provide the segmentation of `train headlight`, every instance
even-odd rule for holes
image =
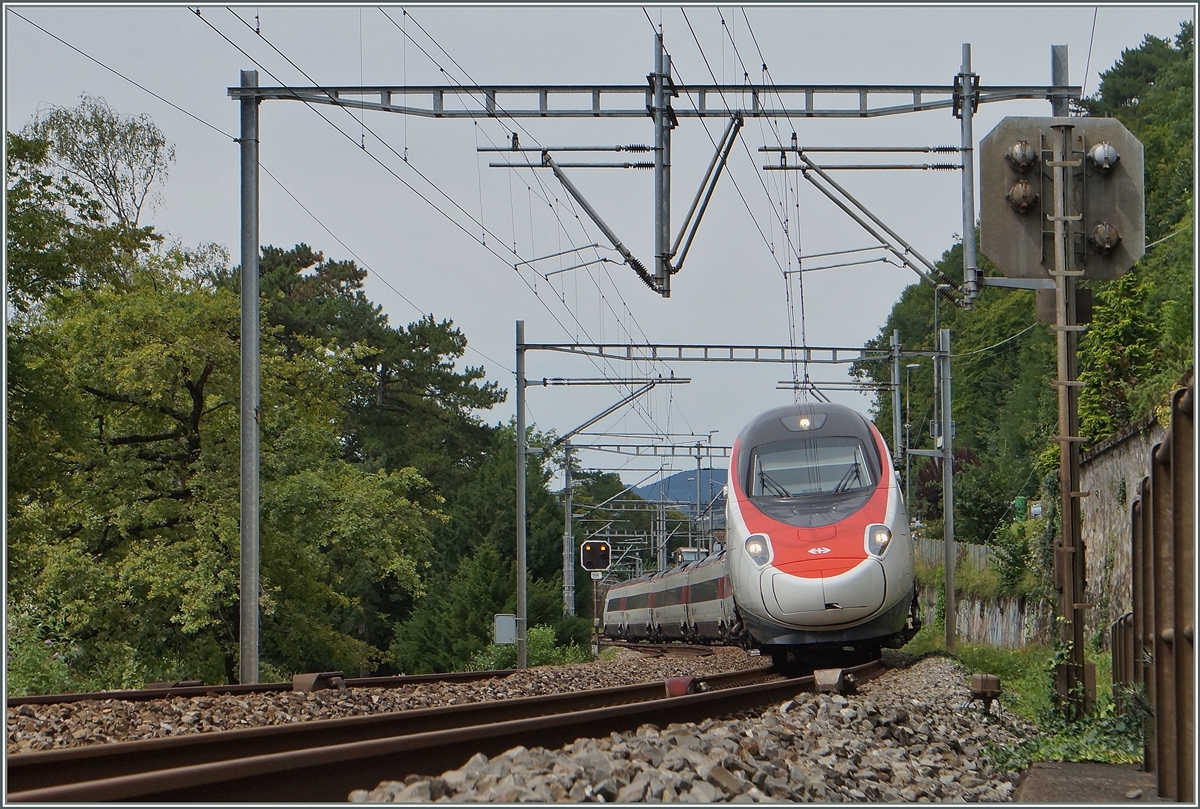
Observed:
[[[765,566],[770,559],[771,553],[771,547],[769,539],[766,534],[754,534],[747,538],[745,545],[745,550],[747,554],[756,565],[760,567]]]
[[[872,555],[879,556],[883,556],[889,546],[892,535],[890,530],[886,525],[878,524],[873,524],[868,526],[866,533],[866,539],[867,549]]]

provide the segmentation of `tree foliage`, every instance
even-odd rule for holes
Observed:
[[[163,236],[137,222],[165,176],[174,152],[149,117],[127,118],[87,96],[75,110],[53,109],[7,140],[8,398],[8,662],[10,693],[132,687],[154,680],[237,680],[239,650],[239,499],[240,273],[219,245],[162,248]],[[300,671],[339,669],[361,674],[460,668],[489,644],[493,613],[515,608],[515,432],[485,424],[479,415],[507,395],[480,367],[462,365],[467,339],[449,320],[426,316],[399,328],[364,294],[364,270],[301,244],[289,250],[267,246],[261,254],[260,449],[261,678],[279,679]],[[528,469],[530,623],[552,626],[561,646],[586,640],[590,623],[561,617],[561,508],[548,487],[550,472],[540,459]]]
[[[121,684],[201,676],[210,682],[235,676],[238,592],[239,312],[236,296],[186,278],[169,252],[162,260],[146,255],[128,285],[89,292],[74,290],[47,303],[42,318],[28,333],[61,381],[56,395],[66,401],[35,447],[19,447],[57,460],[56,467],[9,501],[9,595],[17,603],[54,605],[66,631],[82,646],[73,663],[83,681]],[[358,597],[370,582],[387,579],[418,593],[417,560],[424,556],[438,498],[413,470],[365,472],[342,460],[335,426],[344,382],[357,370],[350,356],[312,339],[304,352],[289,355],[277,341],[262,342],[262,517],[263,659],[278,671],[297,671],[318,663],[357,670],[373,666],[383,655],[357,636],[362,610]]]
[[[9,134],[6,169],[8,302],[7,455],[7,595],[11,691],[139,686],[149,680],[236,679],[238,649],[240,312],[220,250],[155,250],[162,237],[126,218],[106,216],[92,186],[54,169],[50,142]],[[387,661],[390,633],[380,640],[368,630],[379,621],[381,589],[401,603],[419,596],[442,497],[410,464],[368,465],[347,456],[345,428],[357,397],[372,385],[367,346],[318,329],[289,333],[265,323],[261,354],[261,657],[264,677],[281,677],[300,670],[342,669],[367,673]]]
[[[1080,378],[1087,383],[1080,396],[1081,431],[1094,442],[1154,410],[1194,365],[1194,44],[1194,24],[1187,21],[1173,43],[1148,35],[1139,49],[1125,51],[1112,69],[1103,73],[1099,93],[1084,106],[1093,114],[1111,115],[1121,120],[1144,145],[1146,168],[1146,212],[1147,254],[1129,273],[1115,281],[1095,283],[1095,310],[1092,324],[1080,343]]]
[[[52,164],[84,186],[113,220],[127,227],[137,226],[144,207],[155,200],[158,186],[165,182],[175,158],[174,148],[148,115],[122,116],[103,99],[84,94],[75,108],[52,107],[42,113],[22,131],[27,138],[48,142]]]
[[[473,414],[504,401],[506,394],[495,382],[485,382],[482,367],[457,367],[466,349],[466,338],[451,322],[427,316],[402,328],[392,327],[381,307],[368,299],[362,289],[366,273],[352,261],[326,260],[322,254],[301,243],[291,250],[264,247],[260,269],[266,320],[280,328],[280,337],[291,352],[306,337],[319,337],[345,349],[354,348],[363,373],[356,379],[341,428],[348,461],[389,470],[412,466],[437,485],[454,487],[461,484],[481,459],[492,431]]]

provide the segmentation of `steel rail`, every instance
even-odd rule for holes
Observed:
[[[185,685],[144,689],[7,697],[7,708],[29,705],[57,704],[93,700],[146,701],[160,699],[216,695],[241,695],[265,693],[286,692],[296,690],[292,682],[259,684]],[[372,688],[393,688],[437,682],[470,682],[486,679],[507,677],[517,670],[496,670],[490,671],[352,678],[343,678],[347,687]]]
[[[442,730],[646,701],[665,695],[662,681],[603,689],[469,703],[439,707],[221,731],[190,733],[185,735],[15,754],[8,756],[7,788],[11,794],[87,781],[280,752]],[[727,688],[762,679],[775,671],[768,666],[696,679],[710,689]]]
[[[687,656],[691,657],[710,656],[714,653],[711,646],[691,644],[630,642],[617,640],[610,640],[600,642],[600,648],[625,649],[648,656],[660,656],[664,654],[673,654],[677,656]]]
[[[645,723],[697,722],[709,718],[760,709],[814,687],[812,676],[707,691],[702,693],[526,718],[490,722],[463,710],[471,725],[270,753],[36,789],[8,792],[7,799],[14,802],[111,801],[271,801],[344,801],[353,789],[372,788],[383,780],[402,780],[411,774],[438,774],[461,765],[476,752],[493,757],[517,745],[556,748],[583,737],[601,737],[611,733],[630,731]],[[883,670],[879,661],[847,670],[863,681]],[[15,755],[7,760],[11,776]]]

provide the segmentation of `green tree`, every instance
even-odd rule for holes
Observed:
[[[143,252],[162,239],[150,229],[107,223],[101,206],[77,180],[48,173],[50,142],[6,133],[6,280],[10,328],[16,326],[19,334],[22,322],[42,301],[64,290],[95,287],[116,282],[123,278],[131,256]]]
[[[404,672],[449,671],[464,668],[474,654],[490,645],[494,614],[516,612],[516,586],[515,431],[511,425],[496,432],[492,445],[474,477],[448,496],[445,508],[448,520],[433,536],[434,551],[426,576],[426,596],[413,605],[411,616],[397,627],[391,650],[398,668]],[[547,487],[550,475],[543,455],[530,456],[527,468],[527,611],[529,627],[539,623],[556,626],[562,623],[562,507]],[[548,438],[531,433],[531,445],[545,445]]]
[[[1052,433],[1055,397],[1049,383],[1054,370],[1054,343],[1045,329],[1036,325],[1033,295],[1026,291],[985,288],[970,313],[941,301],[936,328],[952,329],[952,376],[955,465],[956,530],[966,541],[987,542],[1010,509],[1017,495],[1035,493],[1037,482],[1032,466]],[[934,349],[934,292],[927,285],[915,284],[906,289],[877,336],[867,345],[887,351],[894,330],[899,330],[903,350],[928,351]],[[918,359],[919,368],[900,380],[910,401],[901,403],[911,421],[911,439],[913,448],[933,448],[933,439],[927,427],[939,402],[934,402],[932,360]],[[932,459],[916,456],[911,459],[913,501],[909,513],[926,521],[941,520],[941,471]],[[892,380],[890,366],[884,363],[857,363],[852,371],[864,381],[884,386]],[[886,438],[891,444],[892,404],[890,394],[877,395],[873,413]],[[937,265],[947,276],[961,278],[962,244],[947,250]],[[987,276],[1000,274],[985,256],[979,255],[980,268]]]
[[[72,662],[83,679],[115,685],[202,675],[210,683],[236,673],[238,447],[239,311],[236,296],[183,277],[170,252],[161,260],[147,257],[126,288],[67,293],[47,305],[34,333],[56,360],[60,396],[71,401],[75,423],[48,425],[44,447],[61,460],[61,477],[9,506],[9,593],[16,603],[51,604],[81,651]],[[359,670],[373,667],[384,655],[357,636],[363,613],[358,597],[369,583],[384,578],[418,591],[417,560],[424,555],[438,497],[412,469],[374,473],[360,471],[342,460],[335,425],[347,378],[358,370],[353,356],[314,342],[305,353],[289,357],[276,340],[262,343],[262,504],[263,660],[277,672],[318,666]]]
[[[465,336],[447,320],[436,321],[431,315],[399,329],[391,326],[381,307],[368,300],[362,288],[367,273],[352,261],[326,260],[323,254],[301,243],[291,250],[264,247],[260,267],[265,316],[269,323],[280,327],[280,337],[291,352],[297,350],[299,339],[316,337],[346,349],[354,346],[363,370],[346,402],[342,429],[347,459],[370,468],[395,469],[412,466],[441,488],[454,488],[466,481],[489,447],[492,430],[475,414],[505,400],[506,393],[494,382],[484,382],[483,367],[457,367],[468,345]],[[228,281],[236,289],[236,278]]]
[[[1088,114],[1117,116],[1144,143],[1146,159],[1147,255],[1121,280],[1088,283],[1095,300],[1093,320],[1080,342],[1081,432],[1093,443],[1152,411],[1194,365],[1193,149],[1194,145],[1193,77],[1194,65],[1193,25],[1188,21],[1173,42],[1148,36],[1139,48],[1127,50],[1113,68],[1104,72],[1099,94],[1080,105]],[[956,527],[963,538],[978,542],[1000,541],[1011,532],[997,530],[1010,517],[1009,504],[1018,494],[1034,495],[1056,466],[1055,346],[1045,327],[1035,323],[1034,300],[1030,292],[985,288],[970,313],[943,304],[938,325],[953,330],[953,420],[956,424]],[[930,350],[933,346],[933,293],[927,286],[913,285],[906,290],[870,347],[887,350],[894,330],[898,329],[904,349]],[[928,520],[940,517],[940,473],[928,459],[913,458],[913,513]],[[932,413],[932,376],[926,360],[911,376],[913,446],[926,447],[931,441],[924,427]],[[877,363],[858,363],[853,371],[863,382],[890,383],[890,370]],[[938,265],[949,276],[961,278],[961,244],[946,251]],[[877,395],[874,413],[879,424],[891,425],[891,395]],[[979,263],[986,276],[998,274],[983,255]]]
[[[42,113],[22,131],[26,137],[47,142],[50,146],[49,158],[53,165],[84,186],[116,222],[127,227],[136,227],[146,203],[154,201],[158,186],[165,182],[175,158],[174,148],[147,114],[135,117],[121,115],[103,99],[84,94],[76,108],[52,107]]]
[[[1091,114],[1116,116],[1143,142],[1146,167],[1146,211],[1147,255],[1128,273],[1116,281],[1092,283],[1096,298],[1093,321],[1080,343],[1080,378],[1087,383],[1080,395],[1081,431],[1094,442],[1154,410],[1194,365],[1194,194],[1194,23],[1185,21],[1173,43],[1147,35],[1140,48],[1126,50],[1113,68],[1103,74],[1098,94],[1083,105]]]

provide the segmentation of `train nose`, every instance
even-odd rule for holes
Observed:
[[[810,577],[802,577],[771,569],[765,570],[760,578],[765,605],[774,618],[788,624],[827,626],[851,623],[868,617],[880,609],[885,599],[885,576],[881,564],[873,559],[865,561],[850,571]]]

